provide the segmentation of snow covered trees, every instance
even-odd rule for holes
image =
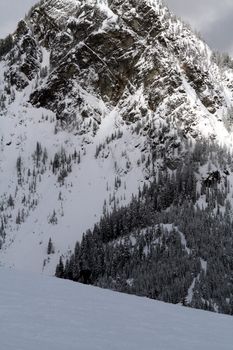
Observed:
[[[62,278],[64,275],[64,266],[61,256],[59,262],[59,263],[56,268],[56,276],[60,278]]]
[[[54,246],[52,242],[51,238],[50,238],[48,243],[47,252],[48,255],[53,254],[54,254],[55,251]]]
[[[57,268],[56,276],[77,281],[80,275],[80,266],[91,271],[91,284],[124,292],[142,295],[152,298],[174,303],[181,303],[200,308],[232,314],[233,294],[233,260],[231,252],[233,248],[231,208],[228,198],[228,154],[218,146],[213,143],[199,142],[192,151],[188,152],[183,163],[179,165],[175,171],[169,171],[166,167],[160,170],[150,185],[144,184],[138,195],[133,197],[129,205],[125,207],[119,207],[115,206],[111,214],[105,211],[99,223],[95,225],[93,230],[88,230],[80,243],[76,244],[75,251],[67,261],[63,271],[60,262]],[[203,165],[208,164],[210,160],[219,164],[219,171],[209,171],[208,175],[202,179],[202,186],[197,186],[198,169]],[[206,203],[202,207],[197,203]],[[219,209],[225,207],[225,213]]]
[[[5,39],[1,39],[0,42],[0,58],[5,55],[12,49],[13,45],[14,44],[12,35],[8,35]]]

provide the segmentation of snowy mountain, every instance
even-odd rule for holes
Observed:
[[[220,309],[216,297],[212,309],[231,313],[232,291],[231,225],[224,229],[224,240],[219,234],[222,228],[202,236],[203,220],[194,239],[192,228],[182,221],[182,213],[172,213],[168,220],[168,208],[175,204],[175,197],[179,199],[177,206],[191,200],[195,208],[204,208],[203,217],[213,220],[211,215],[218,215],[215,222],[222,223],[224,214],[230,216],[233,188],[231,156],[232,127],[233,73],[229,66],[221,65],[205,43],[196,36],[190,28],[172,15],[159,0],[84,0],[48,0],[39,2],[19,24],[16,31],[0,44],[0,180],[1,264],[23,270],[40,271],[52,274],[61,255],[63,260],[71,257],[76,241],[81,240],[83,232],[94,227],[103,213],[107,214],[131,203],[132,194],[137,195],[140,187],[153,185],[160,175],[157,211],[167,213],[167,217],[157,215],[158,220],[151,216],[137,226],[141,230],[152,228],[153,234],[150,243],[159,239],[157,232],[158,224],[174,226],[179,237],[178,242],[183,255],[185,250],[190,249],[191,258],[184,257],[185,267],[192,265],[192,269],[182,286],[178,301],[184,297],[191,302],[194,285],[210,271],[214,248],[207,249],[209,241],[218,242],[217,247],[221,247],[218,258],[224,265],[218,275],[227,276],[223,284],[230,287],[224,293],[224,310]],[[118,231],[110,234],[104,243],[121,244]],[[150,207],[148,191],[144,190],[143,195],[150,213],[156,209]],[[199,294],[198,301],[204,303],[213,297]],[[177,194],[178,180],[186,184],[185,189]],[[97,279],[96,283],[109,287],[110,282]],[[126,233],[132,238],[134,223]],[[173,189],[173,194],[167,193],[168,185]],[[165,242],[165,250],[173,245]],[[167,194],[162,204],[162,192]],[[169,176],[174,177],[177,181],[170,181]],[[123,280],[130,281],[128,274]],[[184,273],[179,270],[178,277]]]
[[[23,349],[23,350],[40,349],[63,350],[64,348],[75,349],[79,348],[87,350],[104,349],[150,350],[154,348],[161,350],[184,350],[188,349],[213,350],[232,350],[232,334],[233,320],[230,316],[217,315],[209,312],[199,311],[154,301],[144,298],[135,297],[47,277],[16,272],[0,269],[1,286],[0,293],[0,301],[1,317],[0,321],[1,333],[1,347],[8,350]]]

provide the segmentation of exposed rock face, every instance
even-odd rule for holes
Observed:
[[[14,85],[20,90],[26,87],[31,80],[39,73],[40,67],[40,63],[42,59],[42,54],[36,39],[29,28],[28,24],[23,20],[19,22],[18,27],[15,34],[15,40],[14,47],[8,55],[9,63],[10,68],[6,75],[6,78],[11,86]]]
[[[84,95],[89,92],[112,108],[117,107],[124,120],[134,123],[146,115],[158,115],[163,118],[175,118],[183,129],[195,136],[198,131],[196,127],[201,117],[215,120],[220,112],[228,106],[224,96],[225,82],[218,67],[211,61],[211,51],[191,31],[188,27],[172,16],[169,11],[156,0],[126,1],[117,0],[103,1],[50,0],[42,3],[33,10],[26,22],[21,21],[16,32],[17,39],[15,49],[10,53],[11,66],[14,62],[15,69],[10,69],[7,76],[11,84],[15,84],[19,90],[24,88],[39,71],[42,58],[41,47],[49,51],[49,75],[44,78],[42,83],[32,91],[30,102],[34,105],[48,108],[56,112],[57,118],[74,129],[79,129],[83,122],[90,118],[100,118],[100,112],[91,106],[86,106]],[[139,90],[144,103],[133,98]]]

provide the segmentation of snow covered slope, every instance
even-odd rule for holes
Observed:
[[[114,206],[125,205],[144,183],[149,181],[153,174],[164,165],[173,170],[183,161],[184,139],[194,140],[201,135],[226,143],[230,149],[232,140],[231,109],[233,98],[233,77],[231,69],[222,69],[216,64],[208,47],[185,25],[175,18],[159,0],[143,0],[139,2],[134,0],[89,1],[79,0],[42,0],[19,25],[12,38],[13,43],[5,48],[0,60],[0,241],[2,247],[0,254],[0,264],[29,270],[53,273],[59,256],[66,256],[83,233],[98,221],[104,209],[110,211]],[[50,237],[54,246],[54,254],[47,256],[47,248]],[[157,158],[152,167],[152,158],[156,152]]]
[[[95,350],[149,350],[153,349],[160,350],[231,350],[233,339],[233,318],[202,311],[194,310],[137,297],[117,293],[53,278],[22,273],[17,273],[12,271],[0,269],[0,279],[1,283],[0,294],[0,320],[1,348],[5,350],[39,350],[43,349],[58,350],[70,349]]]

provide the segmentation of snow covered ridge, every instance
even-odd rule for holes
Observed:
[[[185,140],[192,139],[194,145],[196,136],[205,135],[230,144],[232,136],[231,130],[232,70],[221,69],[213,62],[209,48],[157,1],[112,0],[107,2],[85,1],[67,1],[50,0],[40,2],[25,20],[20,22],[13,38],[13,46],[0,60],[0,207],[1,263],[19,268],[54,273],[59,256],[69,256],[78,238],[100,218],[102,212],[129,203],[131,196],[165,164],[170,171],[175,171],[187,151]],[[54,245],[54,254],[46,254],[50,237]],[[152,157],[156,152],[158,157],[152,166]],[[202,172],[198,177],[200,187]]]
[[[41,45],[50,50],[50,74],[31,96],[31,102],[37,106],[42,106],[53,110],[61,121],[80,131],[85,115],[85,125],[93,119],[101,123],[101,112],[89,103],[83,95],[83,89],[98,97],[100,105],[103,101],[112,107],[116,106],[119,114],[126,120],[131,122],[142,118],[144,114],[165,118],[169,116],[178,120],[186,132],[194,134],[201,131],[207,135],[216,134],[222,139],[228,135],[220,120],[223,113],[227,116],[232,102],[232,94],[231,77],[225,79],[224,75],[211,59],[211,53],[207,45],[202,42],[184,25],[170,14],[167,8],[162,6],[160,2],[144,0],[139,3],[135,1],[111,1],[107,2],[93,1],[59,1],[51,0],[44,3],[32,13],[29,22]],[[136,107],[134,99],[138,92],[143,95],[143,99]],[[78,99],[73,97],[79,95]]]
[[[163,350],[197,350],[231,350],[233,338],[232,332],[233,326],[233,317],[219,315],[207,312],[194,310],[150,300],[145,298],[139,298],[57,279],[0,269],[0,304],[1,316],[0,320],[1,338],[1,349],[10,350],[20,349],[27,350],[48,349],[55,350],[74,349],[93,350],[97,349],[108,350],[117,350],[121,349],[130,350],[152,349]]]

